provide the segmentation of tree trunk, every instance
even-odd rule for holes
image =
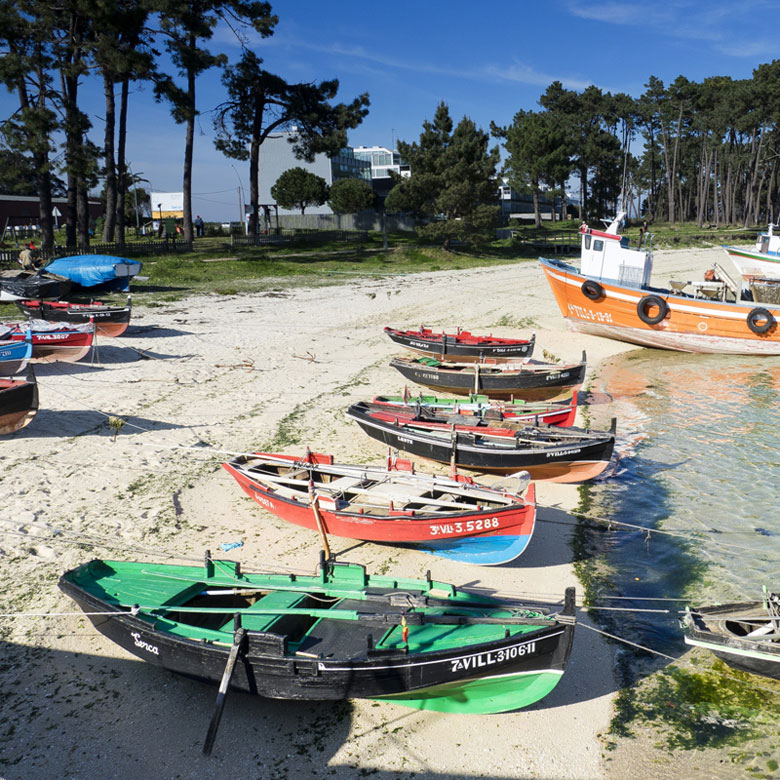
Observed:
[[[107,243],[113,240],[116,215],[117,183],[115,165],[114,146],[115,114],[114,82],[113,78],[104,72],[104,91],[106,107],[104,145],[105,175],[105,220],[102,238],[103,242]]]
[[[535,225],[536,228],[541,228],[542,224],[539,203],[539,198],[538,183],[534,183],[532,194],[534,211]]]
[[[248,227],[249,235],[256,236],[259,232],[259,155],[262,133],[262,122],[264,111],[264,105],[260,104],[254,108],[253,129],[250,151],[250,169],[249,173],[250,195],[250,211]]]
[[[187,73],[187,85],[188,111],[186,125],[186,131],[183,178],[183,238],[185,242],[193,242],[192,204],[191,200],[193,152],[194,141],[195,109],[195,72],[190,68]],[[193,34],[188,41],[189,50],[195,50],[196,39]]]
[[[117,192],[114,239],[117,244],[124,245],[125,241],[125,202],[128,188],[127,180],[126,144],[129,83],[129,77],[125,75],[122,80],[120,99],[120,107],[117,152]]]
[[[79,247],[88,247],[90,243],[90,218],[88,204],[88,199],[87,186],[83,178],[77,179],[77,234]]]

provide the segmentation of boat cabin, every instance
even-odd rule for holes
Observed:
[[[625,217],[625,212],[619,212],[605,231],[593,230],[584,223],[580,228],[581,238],[581,273],[588,277],[617,282],[624,285],[642,287],[649,285],[652,269],[652,253],[645,249],[631,249],[627,237],[621,237],[617,232]]]
[[[756,251],[763,254],[780,255],[780,235],[774,233],[775,224],[769,223],[767,232],[759,235],[756,242]]]

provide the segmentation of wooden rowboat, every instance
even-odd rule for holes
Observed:
[[[623,215],[619,214],[605,232],[582,227],[581,269],[558,260],[540,258],[540,262],[565,321],[572,330],[646,346],[685,352],[772,355],[780,355],[780,306],[764,305],[742,300],[725,300],[730,295],[740,295],[741,291],[721,281],[696,283],[692,293],[650,286],[651,254],[646,250],[631,249],[617,231]]]
[[[512,473],[522,470],[528,471],[532,479],[560,482],[581,482],[592,478],[603,472],[611,459],[615,441],[615,420],[611,431],[592,431],[575,428],[524,425],[506,420],[497,422],[464,417],[457,422],[453,416],[438,418],[432,415],[416,417],[398,413],[372,410],[360,402],[349,407],[346,415],[356,421],[368,435],[392,447],[432,460],[481,472]]]
[[[424,395],[412,396],[406,393],[398,396],[378,395],[365,404],[370,408],[419,414],[423,409],[439,414],[472,415],[487,420],[497,420],[510,419],[536,425],[555,425],[568,428],[574,424],[577,411],[577,392],[569,400],[544,402],[529,402],[517,399],[503,401],[491,399],[484,395],[471,395],[465,398],[448,398]]]
[[[529,339],[515,339],[490,336],[476,336],[459,328],[455,334],[435,333],[430,329],[422,325],[419,330],[402,330],[386,327],[384,331],[392,341],[414,352],[445,361],[464,362],[481,362],[489,358],[498,362],[515,361],[532,356],[535,342],[535,334]]]
[[[0,302],[13,301],[32,298],[45,299],[51,300],[61,298],[69,292],[73,285],[70,279],[41,270],[35,271],[16,271],[10,270],[0,272]]]
[[[686,644],[707,649],[736,669],[780,680],[780,594],[765,593],[763,601],[746,602],[694,608],[687,608],[681,622]]]
[[[28,364],[32,357],[32,335],[28,329],[24,340],[10,340],[2,325],[0,325],[0,377],[12,377],[25,371]]]
[[[547,401],[570,397],[584,381],[586,369],[586,356],[584,351],[580,363],[567,365],[541,362],[530,359],[514,363],[454,363],[438,361],[432,358],[417,358],[399,357],[393,358],[390,365],[395,368],[408,380],[437,391],[459,395],[482,393],[492,399],[507,399],[516,398],[531,401]]]
[[[93,560],[63,574],[58,587],[78,604],[98,631],[136,657],[170,671],[215,684],[221,682],[221,698],[230,689],[277,699],[310,700],[379,699],[418,709],[476,714],[507,711],[527,706],[546,696],[558,684],[570,656],[575,626],[574,588],[568,588],[561,611],[477,594],[436,580],[367,575],[364,566],[323,561],[315,575],[250,573],[233,561],[213,560],[207,555],[203,566]]]
[[[39,404],[37,383],[32,368],[28,366],[26,378],[0,378],[0,435],[6,435],[19,430],[29,424],[37,413]]]
[[[263,508],[289,522],[316,530],[320,521],[324,531],[335,536],[412,546],[423,551],[462,562],[489,565],[503,564],[516,558],[528,547],[535,525],[535,494],[526,474],[513,480],[512,491],[491,489],[461,475],[455,478],[415,473],[411,462],[401,459],[389,460],[386,468],[372,466],[335,464],[332,456],[309,452],[303,457],[263,453],[239,457],[223,465],[245,492]],[[312,505],[313,499],[317,502],[320,520]]]
[[[16,301],[17,306],[31,319],[44,320],[50,322],[66,323],[70,325],[94,322],[98,334],[107,337],[116,337],[122,335],[127,329],[130,322],[132,303],[129,295],[126,304],[122,306],[113,306],[104,304],[98,301],[93,301],[87,304],[64,302],[50,302],[39,300],[32,300]]]
[[[33,362],[75,362],[86,356],[92,347],[96,327],[91,323],[83,325],[67,325],[36,320],[25,323],[7,325],[4,331],[0,330],[0,337],[18,342],[25,341],[31,333]]]

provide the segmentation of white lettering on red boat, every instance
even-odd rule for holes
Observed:
[[[492,528],[498,528],[500,523],[497,517],[480,519],[463,523],[459,522],[448,524],[439,524],[431,525],[429,530],[432,536],[443,535],[457,533],[472,533],[477,531],[488,530]]]

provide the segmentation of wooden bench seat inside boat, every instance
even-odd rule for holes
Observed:
[[[286,591],[275,591],[266,595],[249,607],[242,616],[241,624],[245,629],[258,632],[273,631],[277,633],[285,633],[279,630],[279,621],[287,617],[273,614],[264,614],[259,610],[266,609],[288,609],[302,606],[302,602],[306,599],[306,594],[302,593]],[[253,610],[258,610],[258,614],[252,614]]]

